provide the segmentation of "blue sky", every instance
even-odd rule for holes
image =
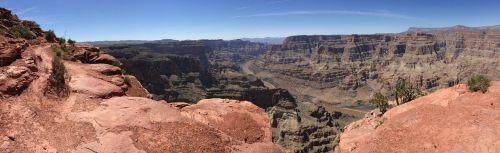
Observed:
[[[353,34],[390,33],[401,32],[410,27],[441,27],[457,25],[476,26],[496,25],[500,24],[500,1],[496,0],[485,1],[481,0],[468,1],[462,0],[359,0],[119,0],[0,0],[0,6],[10,9],[22,18],[36,21],[45,29],[54,29],[59,36],[63,36],[81,41],[106,40],[128,40],[185,39],[214,39],[218,38],[229,39],[248,37],[279,37],[303,34]]]

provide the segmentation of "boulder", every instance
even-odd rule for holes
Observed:
[[[69,86],[72,92],[90,94],[90,95],[94,95],[98,97],[102,97],[102,98],[115,96],[124,95],[124,91],[119,87],[114,84],[110,83],[106,81],[89,76],[85,75],[76,75],[71,77],[71,81],[69,82]]]

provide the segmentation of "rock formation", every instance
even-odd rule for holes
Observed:
[[[500,31],[498,27],[489,27],[473,28],[458,26],[453,28],[433,29],[420,29],[412,28],[407,32],[399,34],[355,35],[334,35],[296,36],[288,37],[282,45],[276,45],[254,62],[253,67],[259,77],[268,78],[273,84],[289,90],[292,94],[312,96],[318,101],[323,101],[331,103],[346,103],[360,101],[367,101],[374,91],[380,91],[387,96],[391,96],[391,89],[398,80],[406,80],[425,91],[433,91],[440,88],[450,87],[466,80],[473,75],[482,74],[494,80],[499,78],[499,68],[500,50],[498,41],[500,40]],[[287,84],[287,82],[294,82],[294,84]],[[264,75],[259,75],[260,71]]]
[[[484,94],[479,92],[474,93],[467,90],[466,85],[462,84],[450,88],[439,90],[427,96],[422,97],[410,102],[391,109],[382,116],[377,115],[377,113],[368,114],[366,118],[351,124],[345,128],[343,133],[340,138],[340,142],[335,151],[339,153],[354,152],[372,152],[376,153],[397,152],[427,152],[431,153],[452,152],[460,152],[491,153],[500,151],[500,119],[500,82],[492,82],[488,92]]]
[[[122,75],[121,63],[112,56],[103,52],[99,48],[88,45],[78,44],[68,47],[64,55],[53,50],[58,46],[68,45],[61,42],[49,43],[43,38],[46,33],[33,23],[19,20],[6,9],[0,8],[0,27],[4,29],[0,35],[0,73],[0,152],[157,152],[267,152],[271,153],[286,152],[283,148],[272,143],[272,132],[269,119],[265,111],[249,102],[232,100],[218,99],[204,100],[195,105],[182,106],[149,99],[150,95],[133,76]],[[49,79],[53,70],[51,62],[62,55],[65,72],[64,81],[67,94],[50,94]],[[13,26],[19,26],[31,33],[33,37],[20,38],[9,34]]]

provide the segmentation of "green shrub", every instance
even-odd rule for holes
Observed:
[[[124,76],[123,79],[126,84],[130,86],[131,85],[131,81],[129,77],[128,76]]]
[[[376,92],[378,93],[375,93],[373,97],[370,101],[370,103],[371,103],[378,107],[380,111],[380,112],[385,113],[388,109],[389,108],[388,99],[380,93]]]
[[[59,44],[61,45],[65,45],[66,43],[66,39],[64,38],[58,38]]]
[[[69,60],[71,55],[70,54],[70,53],[66,47],[64,46],[62,47],[64,48],[62,48],[57,45],[53,44],[54,45],[51,45],[52,50],[58,58],[59,57],[60,57],[65,60]]]
[[[39,24],[38,24],[34,21],[24,20],[26,21],[22,21],[22,25],[26,27],[40,27]]]
[[[119,61],[113,60],[111,64],[112,65],[117,67],[121,67],[121,63]]]
[[[59,94],[61,92],[65,89],[65,76],[66,70],[64,64],[59,56],[55,56],[52,61],[52,70],[49,81],[51,86],[54,87],[55,91]]]
[[[7,31],[5,28],[1,27],[0,28],[0,34],[4,34],[8,32]]]
[[[35,37],[28,28],[21,26],[15,26],[11,28],[9,32],[14,38],[19,38],[30,39],[34,39]]]
[[[73,39],[68,39],[67,43],[68,42],[70,45],[74,46],[72,45],[75,45],[76,41],[72,40]]]
[[[45,36],[46,40],[51,43],[52,43],[56,42],[57,38],[53,30],[49,30],[49,32],[48,30]]]
[[[474,76],[467,81],[467,85],[468,85],[470,91],[474,92],[481,91],[482,93],[486,93],[490,85],[490,80],[484,76],[480,75],[476,75],[478,76]]]
[[[396,101],[397,105],[406,103],[413,100],[417,98],[418,95],[422,93],[419,88],[416,88],[412,85],[404,80],[400,81],[399,81],[395,88],[394,94],[396,98]]]

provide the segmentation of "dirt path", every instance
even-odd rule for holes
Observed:
[[[43,91],[47,82],[48,76],[49,78],[50,71],[52,67],[51,63],[52,59],[52,54],[51,50],[50,45],[45,45],[47,46],[38,47],[34,49],[33,48],[33,53],[34,57],[38,57],[36,59],[38,71],[43,72],[41,73],[37,73],[39,74],[39,78],[33,81],[28,89],[28,90],[33,91],[29,93],[43,93]],[[41,96],[43,95],[38,95]]]

